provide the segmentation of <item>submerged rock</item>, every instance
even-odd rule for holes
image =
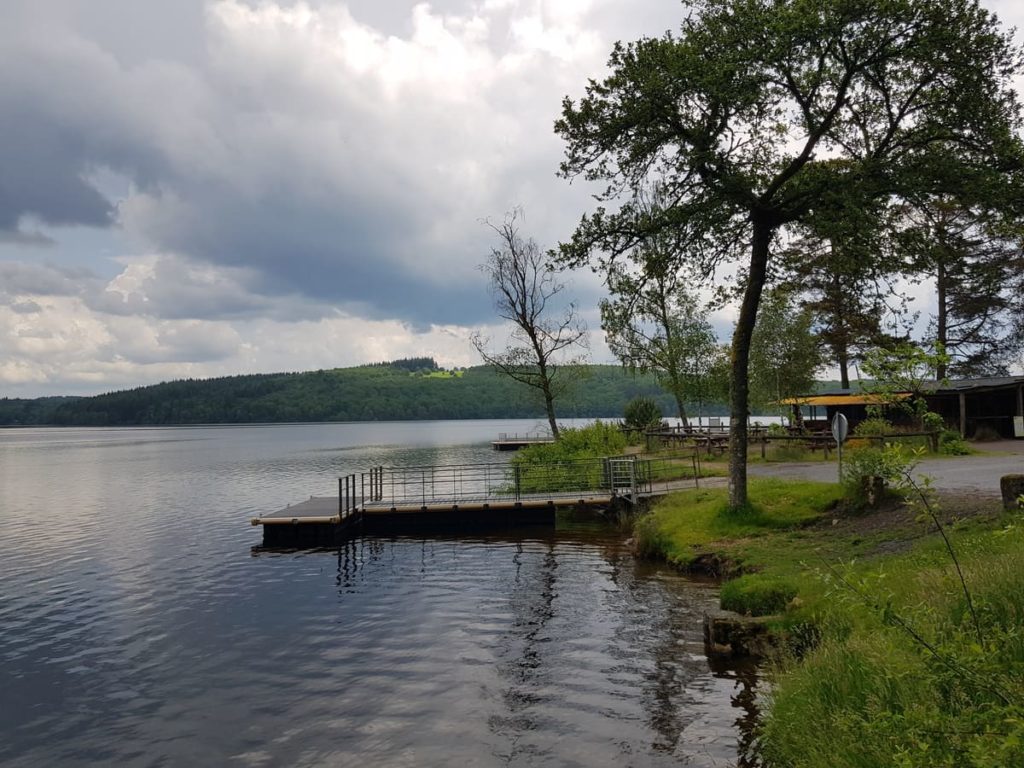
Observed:
[[[734,658],[741,657],[760,657],[768,655],[777,645],[777,638],[769,629],[766,617],[754,617],[744,616],[728,611],[720,610],[704,614],[704,635],[706,650],[709,656]]]

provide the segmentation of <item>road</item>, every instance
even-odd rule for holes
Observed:
[[[1000,495],[1000,477],[1009,474],[1024,474],[1024,440],[971,444],[982,453],[963,457],[925,458],[919,464],[914,474],[931,475],[936,489],[952,491],[974,491],[987,495]],[[819,461],[778,464],[748,464],[748,473],[752,476],[775,477],[833,482],[837,480],[837,466],[835,461]]]

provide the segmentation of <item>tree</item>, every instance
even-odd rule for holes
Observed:
[[[819,341],[812,332],[813,316],[807,308],[796,309],[791,295],[786,289],[773,289],[765,294],[754,332],[750,359],[751,401],[763,406],[808,393],[814,386],[816,372],[822,364],[822,353]]]
[[[662,386],[672,394],[676,404],[678,416],[685,427],[689,425],[685,405],[687,399],[698,400],[717,351],[717,339],[705,313],[688,290],[672,259],[652,243],[633,254],[639,262],[639,273],[630,273],[613,264],[606,278],[612,298],[603,300],[600,305],[602,324],[609,348],[625,367],[642,372],[654,372]]]
[[[850,367],[861,359],[864,351],[888,341],[881,324],[886,306],[882,291],[869,270],[870,262],[848,255],[836,241],[814,243],[805,240],[801,245],[807,249],[793,270],[793,285],[802,289],[801,306],[810,313],[814,330],[839,370],[841,385],[844,389],[850,388]]]
[[[732,344],[730,506],[747,504],[747,442],[749,353],[759,305],[772,260],[772,244],[819,207],[857,212],[915,186],[939,183],[932,172],[935,156],[954,158],[960,173],[943,175],[944,185],[982,176],[999,185],[1006,170],[1020,169],[1019,108],[1011,80],[1020,69],[1019,53],[994,16],[972,0],[696,0],[678,35],[615,45],[609,61],[611,72],[603,81],[591,81],[578,105],[567,97],[555,129],[567,143],[560,174],[605,183],[600,201],[627,199],[613,212],[601,207],[583,217],[571,241],[561,246],[559,258],[565,266],[586,263],[595,249],[613,260],[650,238],[667,231],[687,246],[673,252],[706,271],[745,252],[737,280],[742,297]],[[639,194],[656,177],[669,204],[652,212],[637,203]]]
[[[933,381],[934,371],[947,365],[949,359],[940,345],[928,348],[909,342],[903,342],[890,349],[881,348],[869,351],[863,361],[863,369],[870,379],[864,388],[878,403],[870,409],[882,416],[881,407],[903,410],[913,421],[916,429],[924,429],[928,411],[925,395]]]
[[[882,205],[876,204],[862,211],[836,210],[820,207],[809,215],[799,228],[800,235],[780,253],[784,282],[799,298],[799,304],[813,315],[813,329],[839,370],[842,388],[850,388],[850,366],[860,360],[864,351],[880,345],[891,346],[895,341],[882,330],[882,318],[888,309],[904,311],[907,299],[893,288],[892,276],[901,272],[902,262],[887,245],[883,228],[879,224],[883,217]]]
[[[979,210],[949,196],[936,195],[904,205],[900,210],[903,227],[898,236],[898,243],[910,272],[925,276],[934,281],[936,306],[932,330],[934,342],[949,358],[943,357],[934,372],[936,380],[945,379],[948,373],[961,377],[1005,374],[1022,341],[1013,329],[1013,308],[1016,298],[1014,280],[1024,269],[1020,242],[1001,235],[997,228],[999,216],[993,211]]]
[[[652,398],[640,396],[631,400],[625,406],[623,415],[625,428],[640,431],[658,427],[661,423],[662,413],[656,402]]]
[[[516,381],[538,390],[542,397],[552,436],[557,439],[559,432],[554,405],[556,399],[567,391],[583,360],[582,355],[572,356],[573,351],[584,352],[587,347],[587,330],[573,303],[569,303],[560,314],[553,317],[555,300],[565,287],[546,264],[544,255],[533,239],[524,240],[519,234],[517,221],[523,214],[518,208],[509,213],[501,224],[487,223],[499,238],[500,246],[493,249],[481,268],[487,276],[498,315],[514,325],[508,345],[500,352],[488,351],[490,340],[477,333],[470,339],[485,362]]]

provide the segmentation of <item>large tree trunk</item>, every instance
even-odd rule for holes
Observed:
[[[746,506],[748,501],[747,482],[747,458],[749,402],[749,354],[758,309],[765,281],[772,229],[764,216],[755,214],[752,218],[753,233],[749,274],[732,343],[732,364],[729,460],[729,503],[731,508],[736,509]]]
[[[944,264],[940,261],[937,266],[936,280],[937,296],[936,329],[937,333],[936,342],[937,352],[945,353],[948,337],[948,278]],[[941,381],[946,378],[947,368],[945,363],[940,361],[936,367],[936,380]]]
[[[551,390],[550,383],[544,372],[541,386],[544,398],[546,412],[552,437],[556,440],[560,437],[554,409],[554,397]]]
[[[674,396],[676,403],[678,412],[678,416],[681,422],[682,428],[689,428],[689,424],[682,397],[676,392],[674,392]]]
[[[849,356],[845,345],[841,345],[837,353],[837,361],[841,379],[841,387],[844,389],[849,389],[850,385],[849,373],[848,369],[849,365]]]

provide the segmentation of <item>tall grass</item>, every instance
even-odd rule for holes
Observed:
[[[843,584],[833,583],[830,608],[819,618],[822,639],[800,662],[783,662],[775,671],[761,736],[764,759],[769,766],[860,768],[871,766],[1024,766],[1024,530],[1014,525],[999,531],[974,533],[957,541],[961,564],[975,602],[982,635],[979,641],[966,600],[942,544],[934,542],[912,555],[888,561],[885,569],[856,566],[845,569],[843,579],[855,584],[857,594]],[[901,621],[921,637],[916,640]]]

